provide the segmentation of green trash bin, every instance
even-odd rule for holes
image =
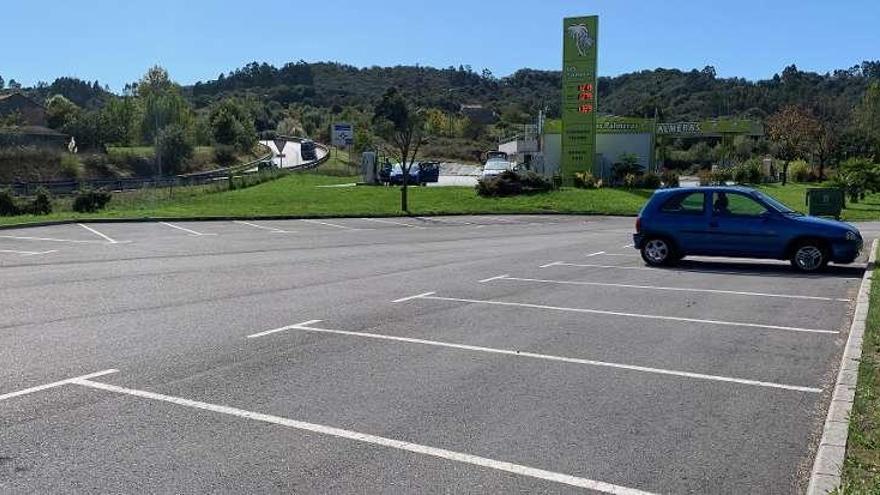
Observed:
[[[841,212],[845,205],[844,190],[836,188],[809,188],[806,193],[806,203],[809,215],[814,216],[831,216],[839,220]]]

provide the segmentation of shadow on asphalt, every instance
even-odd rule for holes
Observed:
[[[736,261],[714,261],[692,260],[684,259],[675,266],[663,269],[674,271],[679,271],[733,275],[788,278],[861,278],[865,270],[864,265],[859,263],[852,265],[829,265],[824,271],[814,274],[805,274],[796,272],[789,264],[781,264],[759,263],[746,261],[742,262]]]

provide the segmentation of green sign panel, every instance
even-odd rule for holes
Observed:
[[[630,117],[604,116],[597,117],[597,134],[642,134],[654,132],[655,120],[649,119]]]
[[[596,135],[597,54],[598,49],[598,16],[565,18],[563,24],[564,31],[562,85],[562,142],[561,173],[564,181],[570,182],[576,172],[585,171],[595,173]]]
[[[697,122],[689,122],[661,123],[657,124],[657,134],[662,135],[666,135],[688,137],[719,137],[731,134],[738,134],[756,136],[763,136],[763,127],[760,122],[749,120],[723,119],[716,120],[708,120]]]

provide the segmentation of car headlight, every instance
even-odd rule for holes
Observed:
[[[845,237],[847,241],[855,241],[859,239],[859,235],[856,232],[852,231],[847,231]]]

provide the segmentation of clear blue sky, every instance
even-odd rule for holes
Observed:
[[[568,0],[370,0],[300,1],[164,0],[138,1],[96,0],[5,1],[0,18],[0,75],[28,84],[65,75],[98,80],[116,90],[136,79],[152,64],[162,64],[181,84],[211,78],[254,60],[280,65],[288,61],[335,61],[361,66],[415,64],[442,67],[469,63],[477,72],[487,67],[500,77],[521,68],[557,69],[560,64],[562,16],[600,14],[600,73],[604,75],[661,67],[688,69],[714,65],[720,76],[740,76],[752,79],[768,78],[793,62],[803,69],[824,72],[880,57],[880,0],[819,1],[815,0],[603,0],[575,2]]]

